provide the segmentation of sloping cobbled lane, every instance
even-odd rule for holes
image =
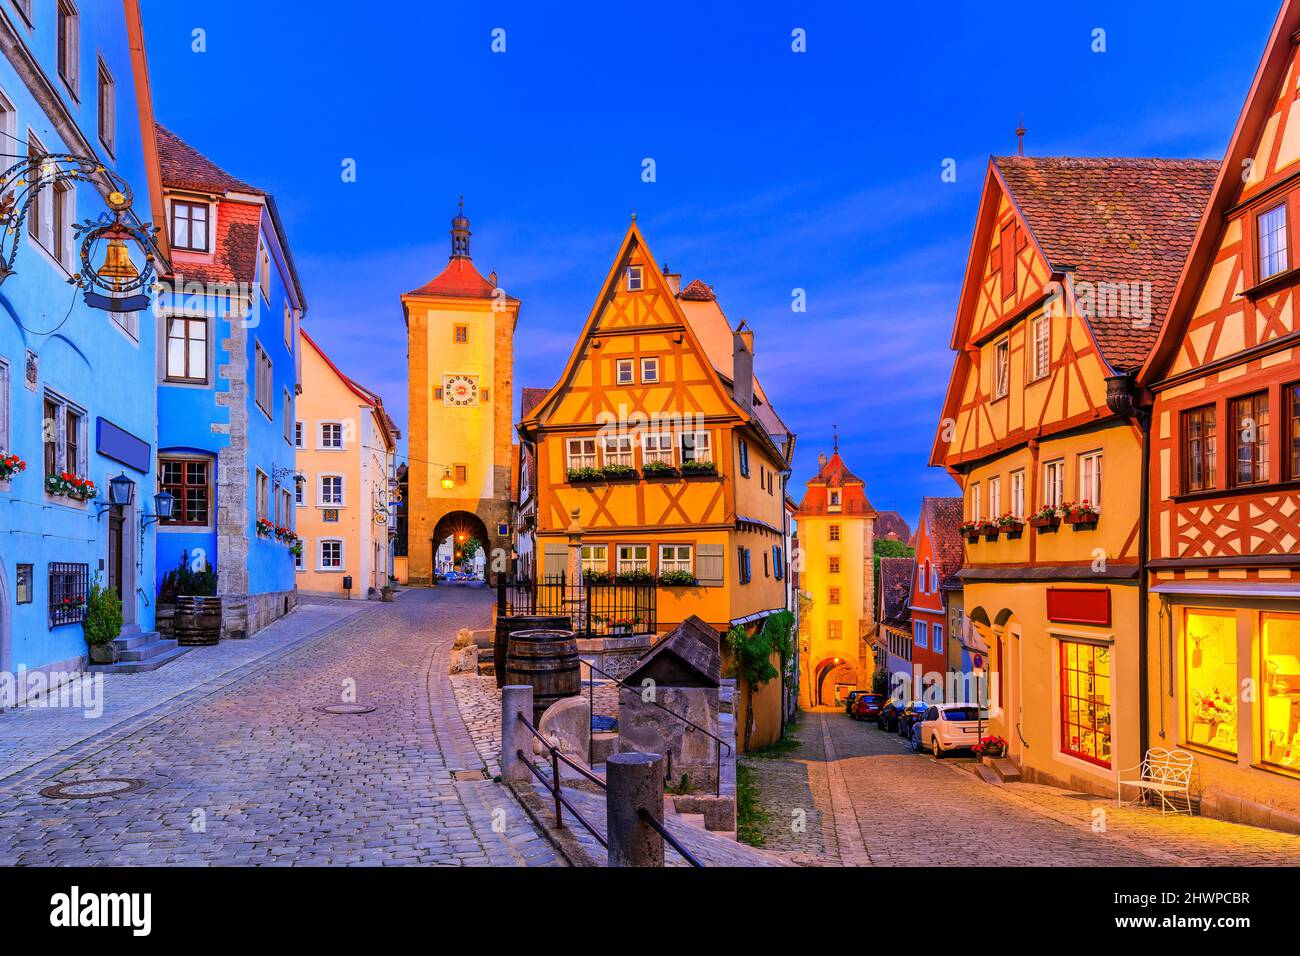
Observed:
[[[191,690],[185,702],[107,729],[0,781],[0,863],[51,865],[557,865],[563,863],[505,788],[488,778],[447,683],[448,656],[457,628],[487,625],[492,595],[481,589],[404,590],[393,604],[375,604],[314,640],[304,640],[250,667],[236,679]],[[107,777],[142,779],[144,786],[122,795],[66,800],[40,795],[50,784]],[[329,714],[319,707],[353,702],[375,708],[367,713]]]

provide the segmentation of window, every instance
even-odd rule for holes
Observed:
[[[670,466],[674,464],[673,438],[670,432],[659,432],[642,435],[642,453],[643,465],[654,463],[662,463]]]
[[[659,545],[659,570],[661,574],[666,572],[679,571],[693,573],[692,554],[692,547],[688,545]]]
[[[115,81],[101,58],[98,62],[97,80],[98,78],[97,104],[99,136],[102,143],[111,154],[115,150],[115,116],[116,104]]]
[[[1288,246],[1287,209],[1285,202],[1261,214],[1258,218],[1259,269],[1259,280],[1262,281],[1288,270]]]
[[[259,343],[255,343],[255,399],[258,406],[269,419],[272,417],[273,364],[269,356]]]
[[[1293,480],[1300,480],[1300,384],[1289,385],[1284,390],[1284,406],[1288,423],[1288,436],[1290,444],[1289,455],[1289,477]]]
[[[1005,339],[995,345],[994,354],[994,372],[993,395],[995,399],[1006,396],[1009,390],[1009,340]]]
[[[261,293],[268,306],[270,302],[270,264],[269,255],[265,243],[259,244],[259,279]]]
[[[1064,462],[1062,458],[1044,463],[1044,506],[1058,507],[1063,503],[1064,485]]]
[[[49,220],[49,200],[46,190],[40,189],[33,195],[27,218],[29,236],[39,243],[46,244],[45,235]],[[29,161],[36,161],[47,155],[46,150],[34,133],[29,131],[27,152]]]
[[[1032,349],[1032,360],[1030,378],[1032,382],[1045,377],[1050,371],[1050,361],[1051,320],[1049,315],[1045,313],[1034,318],[1031,325]]]
[[[837,524],[832,524],[828,526],[828,540],[832,542],[837,542],[841,540],[841,527]]]
[[[1100,510],[1102,503],[1102,452],[1092,452],[1080,455],[1078,461],[1079,495],[1080,502],[1090,504],[1093,508]]]
[[[616,384],[623,385],[633,384],[635,380],[634,373],[634,361],[631,359],[620,359],[616,361]]]
[[[837,489],[831,489],[828,494],[828,511],[840,511],[842,506],[841,503],[841,491]]]
[[[1297,696],[1300,691],[1300,613],[1265,612],[1261,620],[1261,672],[1264,688],[1262,708],[1263,726],[1262,755],[1264,762],[1300,772],[1300,701]]]
[[[1184,612],[1184,633],[1185,683],[1184,694],[1186,742],[1234,755],[1237,751],[1237,703],[1238,671],[1236,614],[1231,611],[1189,609]]]
[[[34,565],[29,563],[21,563],[16,565],[15,593],[15,603],[20,605],[33,603],[34,597],[33,593],[34,587]]]
[[[86,617],[89,582],[89,565],[83,564],[50,562],[49,566],[48,593],[48,615],[49,627],[83,622]]]
[[[162,490],[169,492],[175,499],[172,518],[161,520],[164,525],[190,525],[207,526],[210,516],[210,464],[209,460],[177,458],[161,458],[159,464],[159,479]]]
[[[294,426],[294,441],[293,443],[296,448],[300,448],[304,447],[303,436],[303,421],[295,421]]]
[[[927,590],[929,575],[929,565],[927,561],[923,566],[919,561],[916,570],[916,575],[920,592],[924,594]]]
[[[286,300],[283,306],[283,324],[284,342],[288,350],[292,353],[293,345],[294,313]]]
[[[1263,392],[1233,399],[1230,404],[1231,419],[1234,424],[1233,433],[1233,483],[1238,486],[1262,483],[1268,481],[1268,416],[1269,412],[1267,393]]]
[[[1025,473],[1023,469],[1012,472],[1010,477],[1011,499],[1010,503],[1012,516],[1023,519],[1025,515]]]
[[[453,340],[454,344],[468,344],[468,324],[458,323],[453,326]]]
[[[1063,753],[1109,768],[1111,757],[1111,721],[1110,648],[1089,643],[1061,640],[1060,645],[1060,691],[1061,737],[1060,748]]]
[[[711,445],[711,433],[706,431],[697,432],[684,432],[681,436],[681,459],[683,461],[712,462]]]
[[[939,571],[937,565],[930,568],[930,585],[932,593],[937,593],[939,590]]]
[[[295,571],[301,571],[305,570],[305,563],[304,558],[306,547],[306,541],[301,542],[304,546],[298,553],[294,554],[294,565]]]
[[[588,574],[607,574],[609,569],[608,560],[608,545],[602,544],[582,545],[581,554],[582,569],[584,576]]]
[[[751,581],[751,558],[750,549],[742,546],[738,546],[738,559],[739,583],[746,584]]]
[[[70,0],[58,0],[57,9],[57,64],[59,74],[75,97],[78,91],[79,32],[79,19],[76,7]]]
[[[745,477],[750,476],[749,449],[747,442],[743,438],[738,440],[738,451],[740,474]]]
[[[56,260],[66,268],[70,262],[70,249],[67,241],[70,223],[75,219],[75,196],[72,184],[65,182],[58,182],[53,185],[52,220],[50,241],[47,247]]]
[[[841,602],[841,589],[838,587],[830,587],[828,590],[828,604],[833,605],[839,605]]]
[[[320,475],[319,480],[319,497],[318,504],[324,506],[342,506],[344,502],[344,496],[343,477],[338,475]]]
[[[770,573],[769,556],[767,552],[763,552],[763,559],[764,577],[771,577]]]
[[[10,433],[9,392],[10,381],[8,364],[0,359],[0,455],[6,455],[12,452]]]
[[[467,464],[455,464],[453,467],[454,478],[456,482],[461,483],[467,482],[468,478]]]
[[[277,522],[282,524],[287,527],[292,527],[293,523],[294,501],[289,490],[281,488],[280,491],[279,501],[277,510],[279,518]]]
[[[981,521],[982,491],[981,482],[973,482],[970,487],[970,505],[969,509],[971,522],[977,522]]]
[[[778,545],[772,546],[773,558],[773,564],[774,576],[779,580],[784,579],[785,575],[786,562],[785,553],[782,547]]]
[[[256,518],[269,519],[270,500],[269,477],[259,469],[255,469],[255,488]]]
[[[295,423],[293,419],[293,401],[292,396],[288,389],[285,389],[283,393],[283,435],[286,442],[292,446],[294,442],[294,431]]]
[[[1000,285],[1001,295],[1004,300],[1014,295],[1016,290],[1016,258],[1014,242],[1015,236],[1015,225],[1013,221],[1002,227],[1000,231],[999,249],[1000,271]]]
[[[649,545],[622,545],[617,548],[617,573],[622,574],[649,574]]]
[[[165,376],[167,381],[202,383],[206,384],[208,380],[208,348],[207,344],[208,330],[208,320],[204,317],[172,316],[167,318],[167,332]]]
[[[595,438],[571,438],[566,441],[566,468],[570,470],[584,468],[597,468],[596,442]]]
[[[319,448],[325,450],[341,449],[344,447],[343,428],[342,422],[320,422],[319,427]]]
[[[933,623],[931,626],[931,647],[933,651],[943,653],[945,649],[943,644],[944,628],[941,623]]]
[[[633,465],[633,439],[629,436],[616,436],[603,438],[603,457],[605,465],[618,465],[630,467]]]
[[[318,570],[325,571],[341,570],[343,566],[343,542],[338,539],[322,539],[319,543],[319,555]]]
[[[629,266],[627,269],[627,291],[641,291],[643,287],[643,268],[640,266]]]
[[[989,479],[989,518],[994,521],[1002,515],[1001,480],[1001,476],[994,476]]]
[[[657,383],[659,380],[659,359],[656,357],[641,358],[641,383]]]
[[[70,473],[86,478],[88,467],[86,459],[86,412],[54,393],[46,392],[43,405],[43,436],[45,475]]]
[[[828,573],[836,574],[840,572],[840,557],[833,555],[828,557]]]
[[[833,620],[827,622],[828,633],[827,634],[828,640],[834,641],[838,641],[842,639],[842,621]]]
[[[305,482],[294,480],[294,495],[295,505],[300,507],[305,505]]]
[[[209,208],[205,203],[172,200],[171,206],[172,222],[171,234],[173,247],[178,250],[204,252],[209,251],[209,228],[208,224]]]
[[[913,643],[915,646],[923,649],[927,648],[929,636],[928,623],[921,621],[916,621],[912,623],[914,627]]]

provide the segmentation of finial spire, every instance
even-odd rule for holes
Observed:
[[[838,454],[838,426],[833,424],[833,453]]]
[[[1017,155],[1024,156],[1024,137],[1027,131],[1023,122],[1023,114],[1021,114],[1018,127],[1016,131],[1018,142]]]
[[[463,194],[459,196],[458,212],[451,222],[452,251],[451,258],[470,258],[469,242],[471,234],[469,219],[464,215],[464,207]]]

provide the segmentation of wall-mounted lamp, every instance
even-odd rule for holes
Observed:
[[[441,482],[443,489],[450,490],[454,487],[454,481],[450,469],[445,469]]]

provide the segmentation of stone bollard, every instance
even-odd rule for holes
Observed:
[[[507,783],[529,783],[533,777],[528,767],[518,755],[519,750],[526,755],[531,753],[534,736],[517,718],[521,714],[531,721],[533,704],[533,689],[531,685],[507,685],[502,688],[501,729],[502,748],[499,762],[503,780]]]
[[[662,824],[664,799],[663,780],[663,759],[660,755],[643,753],[621,753],[610,756],[606,764],[608,861],[609,867],[662,867],[664,863],[664,839],[639,816],[643,808]]]

